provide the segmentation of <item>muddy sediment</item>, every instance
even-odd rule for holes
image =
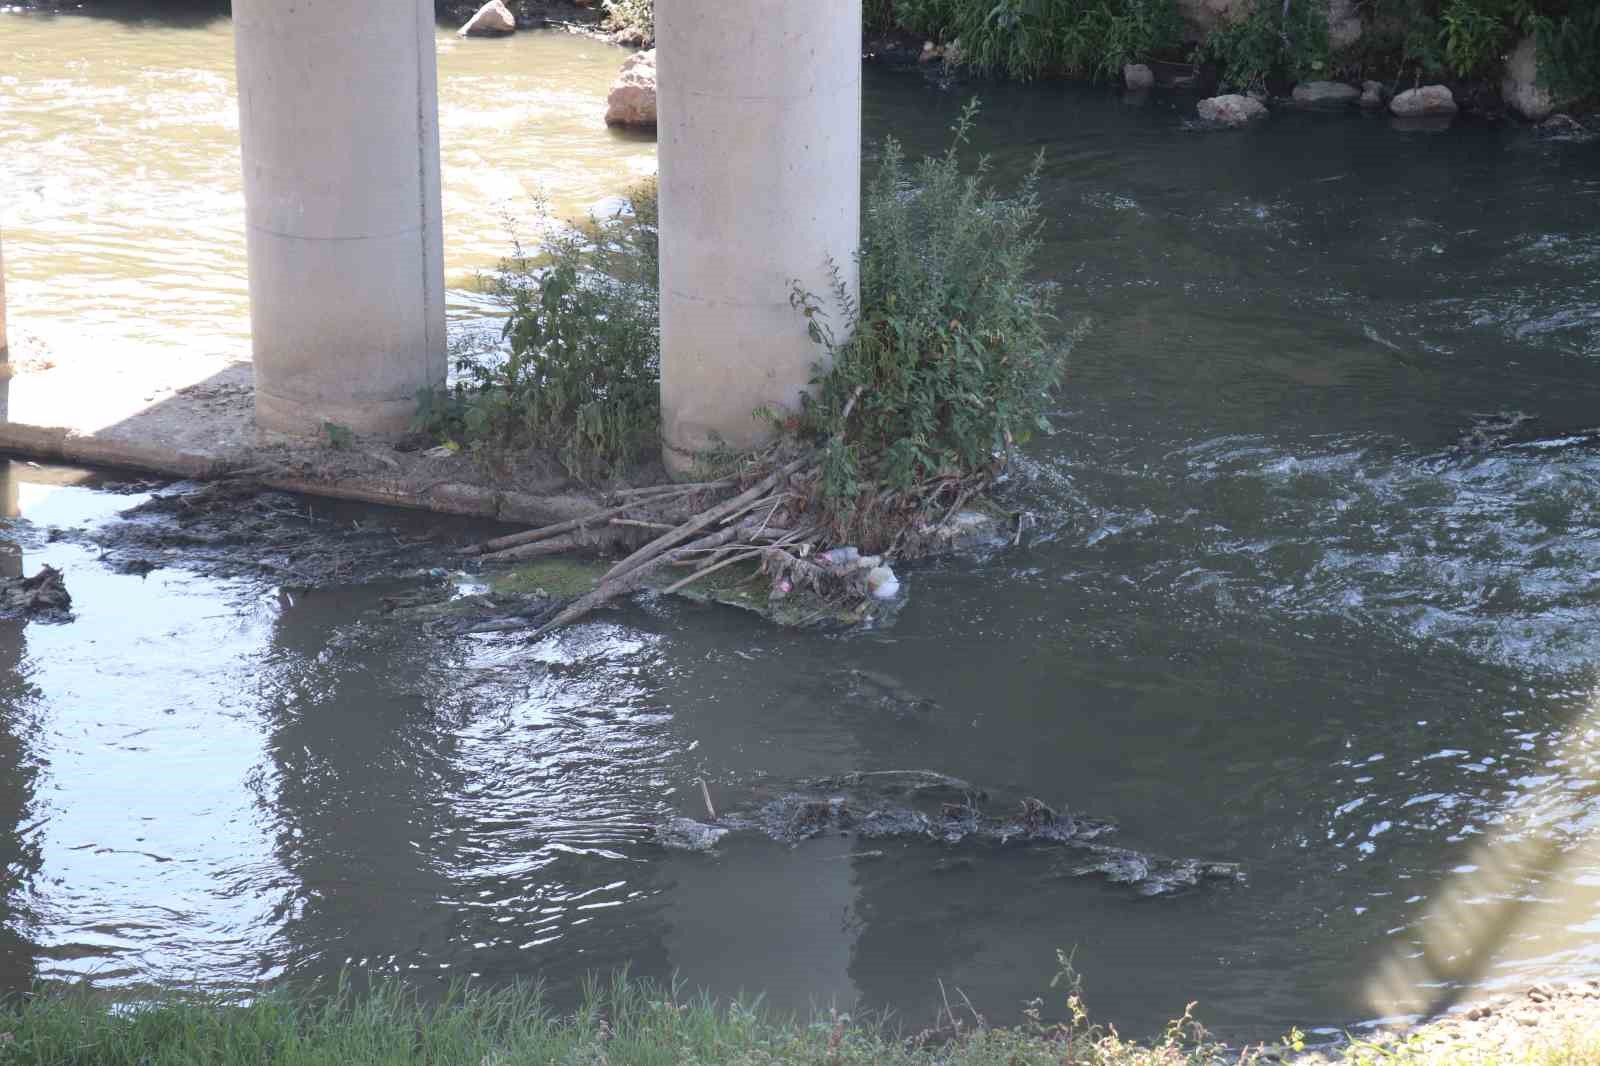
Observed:
[[[1035,797],[1022,797],[1012,806],[990,807],[987,791],[960,779],[928,770],[850,772],[835,777],[803,781],[772,793],[761,790],[749,804],[705,822],[671,814],[658,825],[656,839],[664,848],[705,853],[716,848],[732,833],[755,833],[792,848],[824,835],[841,835],[874,842],[900,842],[966,850],[974,860],[989,850],[1017,847],[1052,848],[1060,853],[1048,876],[1061,878],[1100,877],[1145,896],[1169,895],[1211,884],[1238,883],[1245,875],[1237,863],[1188,858],[1170,858],[1100,842],[1117,831],[1116,822],[1051,807]]]

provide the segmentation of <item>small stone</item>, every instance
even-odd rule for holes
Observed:
[[[1582,130],[1582,125],[1571,116],[1564,113],[1558,113],[1552,115],[1540,124],[1541,128],[1548,129]]]
[[[1295,102],[1301,106],[1316,107],[1345,107],[1357,102],[1362,93],[1353,86],[1344,83],[1331,81],[1314,81],[1297,84],[1294,88],[1292,95]]]
[[[1246,125],[1252,121],[1266,116],[1268,110],[1260,101],[1242,95],[1230,94],[1201,100],[1197,106],[1197,113],[1202,120],[1226,126],[1237,127]]]
[[[1383,83],[1375,80],[1368,80],[1363,83],[1363,90],[1358,104],[1364,109],[1373,110],[1382,109],[1385,105],[1387,93]]]
[[[699,822],[685,817],[677,816],[666,819],[656,827],[656,839],[662,846],[672,850],[703,852],[711,851],[730,832],[724,828]]]
[[[1136,91],[1148,90],[1155,85],[1154,73],[1147,64],[1126,64],[1123,69],[1124,81],[1127,88]]]
[[[1459,110],[1450,88],[1442,85],[1430,85],[1405,91],[1395,96],[1389,103],[1391,113],[1399,117],[1413,117],[1453,115]]]
[[[516,29],[515,17],[502,0],[488,0],[458,32],[458,36],[501,36],[513,33]]]
[[[654,127],[657,121],[657,86],[655,49],[635,53],[626,60],[609,92],[605,120],[608,125]]]

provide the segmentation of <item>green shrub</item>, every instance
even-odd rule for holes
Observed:
[[[966,174],[960,163],[977,110],[976,101],[963,111],[947,153],[910,165],[895,140],[888,139],[864,199],[859,305],[852,305],[842,285],[835,295],[848,312],[837,335],[811,295],[797,290],[794,302],[810,317],[812,337],[826,348],[832,368],[816,378],[817,394],[801,415],[799,428],[825,442],[823,497],[844,524],[863,493],[908,491],[933,477],[965,476],[984,469],[1035,429],[1049,429],[1045,416],[1070,343],[1053,342],[1048,332],[1054,289],[1029,277],[1041,218],[1037,163],[1015,194],[1004,199],[988,184],[986,160]]]
[[[1397,53],[1399,70],[1391,72],[1397,77],[1416,76],[1496,79],[1502,58],[1522,34],[1533,34],[1537,39],[1540,81],[1562,97],[1583,98],[1600,94],[1600,6],[1589,0],[1368,0],[1363,15],[1370,29],[1360,48],[1370,54]]]
[[[1600,4],[1589,5],[1573,0],[1568,12],[1535,14],[1528,21],[1538,37],[1540,78],[1559,96],[1573,98],[1591,98],[1600,95]]]
[[[1509,46],[1512,28],[1506,16],[1508,4],[1490,0],[1446,0],[1439,15],[1440,43],[1447,68],[1460,77],[1491,72]]]
[[[631,211],[572,230],[555,230],[534,258],[517,249],[496,286],[511,311],[503,330],[506,352],[464,354],[457,359],[458,381],[445,395],[424,396],[421,420],[434,436],[492,456],[530,447],[553,450],[573,477],[590,481],[625,472],[655,450],[659,442],[659,358],[656,205],[654,186],[642,186],[630,194]]]
[[[618,29],[633,29],[652,41],[655,35],[653,6],[655,0],[604,0],[603,7],[609,22]]]
[[[1294,0],[1286,10],[1273,2],[1255,3],[1247,15],[1215,28],[1195,50],[1194,60],[1218,64],[1222,87],[1241,92],[1264,90],[1272,77],[1293,81],[1326,76],[1331,66],[1327,21],[1327,0]]]
[[[958,41],[960,62],[981,72],[1027,80],[1051,73],[1115,79],[1125,63],[1148,59],[1155,53],[1177,49],[1182,34],[1176,0],[863,0],[863,25],[868,32],[899,31],[946,44]],[[652,0],[606,0],[606,10],[615,24],[643,26],[653,37]]]
[[[958,40],[960,62],[977,70],[1027,81],[1049,72],[1104,78],[1119,78],[1123,63],[1150,58],[1153,53],[1177,46],[1182,30],[1175,0],[1000,0],[996,3],[965,0],[901,0],[895,7],[904,28],[948,41]],[[943,25],[931,25],[934,14],[943,16]]]

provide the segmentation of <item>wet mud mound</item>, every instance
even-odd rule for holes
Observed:
[[[83,536],[100,549],[107,564],[123,573],[146,573],[171,564],[219,577],[255,576],[301,587],[324,587],[412,576],[454,561],[450,530],[435,519],[428,527],[407,530],[394,525],[392,517],[373,509],[343,515],[336,506],[264,489],[247,479],[200,484],[185,482],[170,485]],[[76,530],[54,535],[72,536]]]
[[[24,617],[47,621],[64,621],[70,618],[71,599],[60,570],[45,564],[31,577],[12,577],[0,578],[0,617]]]
[[[680,816],[668,817],[656,827],[656,842],[672,850],[710,852],[732,833],[754,833],[793,848],[822,835],[848,835],[867,841],[900,841],[967,850],[974,859],[1003,848],[1026,847],[1059,849],[1060,857],[1049,869],[1054,878],[1100,877],[1146,896],[1169,895],[1205,885],[1240,882],[1244,874],[1237,863],[1160,856],[1100,842],[1118,828],[1112,821],[1052,808],[1034,797],[1021,798],[1013,806],[986,807],[989,794],[965,781],[929,770],[853,772],[836,777],[798,782],[796,787],[764,796],[706,823]]]

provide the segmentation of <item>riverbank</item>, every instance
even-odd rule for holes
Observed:
[[[397,983],[381,983],[368,992],[341,991],[317,998],[276,991],[240,1005],[209,998],[164,995],[119,1009],[87,991],[49,992],[25,998],[0,1014],[0,1057],[13,1064],[184,1064],[276,1066],[337,1062],[342,1066],[424,1063],[434,1066],[510,1066],[515,1063],[698,1064],[893,1064],[899,1066],[1019,1066],[1070,1063],[1080,1066],[1247,1066],[1280,1062],[1288,1048],[1218,1044],[1185,1011],[1158,1040],[1136,1041],[1091,1023],[1077,995],[1067,996],[1068,1022],[1045,1023],[1034,1005],[1022,1025],[996,1028],[967,1008],[951,1006],[936,1026],[910,1034],[831,1010],[800,1022],[745,1004],[720,1005],[682,990],[623,980],[592,986],[583,1005],[570,1014],[556,1014],[530,987],[456,992],[430,1003]],[[1358,1040],[1334,1050],[1289,1056],[1297,1063],[1410,1066],[1501,1064],[1523,1066],[1592,1066],[1600,1061],[1600,992],[1594,985],[1564,990],[1535,990],[1520,998],[1521,1007],[1483,1011],[1421,1027],[1397,1040]]]
[[[1292,1057],[1297,1066],[1344,1064],[1363,1066],[1384,1063],[1394,1066],[1463,1066],[1480,1063],[1528,1063],[1543,1066],[1589,1066],[1600,1061],[1600,980],[1580,983],[1537,985],[1516,994],[1503,994],[1472,1001],[1450,1014],[1424,1024],[1359,1035],[1357,1039],[1333,1049],[1320,1049]]]

